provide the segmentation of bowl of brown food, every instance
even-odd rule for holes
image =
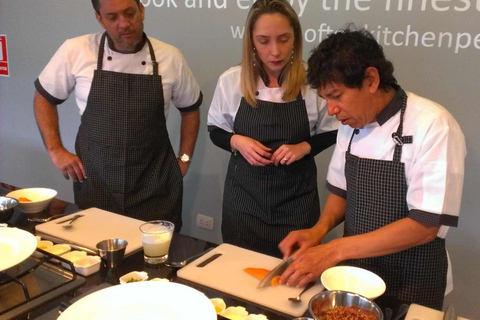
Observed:
[[[376,303],[362,296],[351,292],[343,291],[324,291],[312,297],[309,303],[309,311],[315,320],[339,320],[343,319],[360,320],[383,320],[384,318],[383,313]]]

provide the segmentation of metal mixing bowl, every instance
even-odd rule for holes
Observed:
[[[312,297],[309,303],[309,311],[312,316],[317,320],[325,320],[325,313],[329,310],[340,306],[349,307],[353,306],[358,307],[364,310],[373,312],[378,318],[378,320],[383,320],[384,318],[383,313],[379,307],[376,303],[360,295],[353,293],[345,291],[324,291],[319,293]],[[313,311],[313,307],[315,303],[320,310],[317,316]]]
[[[19,203],[17,199],[9,197],[0,196],[0,222],[3,223],[8,222],[12,216],[14,212],[14,207],[18,205]]]

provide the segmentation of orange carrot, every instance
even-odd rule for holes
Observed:
[[[271,282],[271,286],[274,287],[278,285],[279,285],[279,281],[281,277],[282,276],[274,276],[276,277],[272,278]]]
[[[25,197],[20,197],[17,199],[21,202],[31,202],[33,201]]]
[[[260,280],[261,280],[271,271],[266,269],[260,268],[245,268],[244,271],[256,278]]]

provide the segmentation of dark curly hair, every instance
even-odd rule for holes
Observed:
[[[374,67],[378,70],[380,78],[380,83],[379,87],[384,90],[398,87],[397,82],[393,74],[394,68],[391,62],[385,58],[382,47],[377,43],[372,34],[365,30],[353,31],[348,29],[344,29],[331,34],[314,49],[308,61],[307,81],[312,88],[319,88],[331,83],[341,83],[350,88],[361,88],[363,81],[366,69],[370,67]]]

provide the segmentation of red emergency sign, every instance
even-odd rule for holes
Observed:
[[[0,76],[9,76],[8,58],[7,51],[7,40],[6,35],[0,35]]]

